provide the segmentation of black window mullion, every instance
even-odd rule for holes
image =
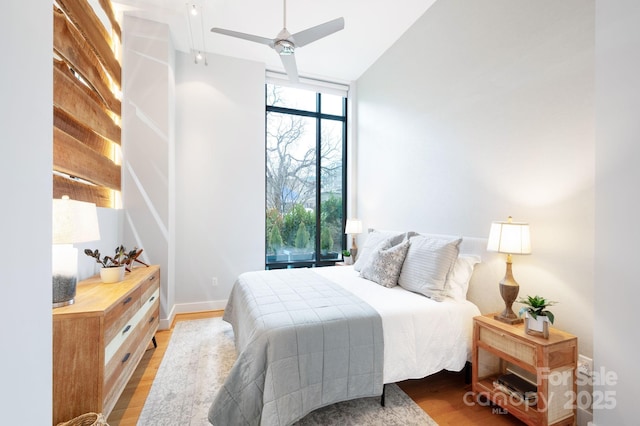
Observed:
[[[316,109],[317,113],[316,122],[316,239],[315,244],[316,258],[316,262],[322,261],[321,260],[321,194],[322,182],[321,175],[321,122],[320,114],[321,110],[321,93],[316,93]]]
[[[349,195],[347,185],[348,174],[347,173],[348,158],[347,141],[347,102],[346,98],[343,98],[343,118],[342,135],[343,139],[342,154],[343,155],[342,162],[343,165],[342,170],[342,214],[343,224],[342,229],[345,229],[347,217],[347,203]],[[347,235],[342,232],[342,249],[344,250],[348,248]]]

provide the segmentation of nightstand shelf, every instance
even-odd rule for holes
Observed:
[[[472,388],[477,398],[485,398],[503,408],[528,425],[547,426],[574,425],[576,420],[575,398],[576,390],[577,338],[570,334],[551,328],[548,339],[527,334],[523,324],[511,325],[495,320],[492,315],[474,317]],[[513,373],[528,380],[537,387],[537,402],[531,405],[495,387],[496,379],[506,373]]]

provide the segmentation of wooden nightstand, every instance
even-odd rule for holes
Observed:
[[[494,314],[474,317],[472,367],[472,389],[478,400],[487,399],[498,405],[529,425],[544,426],[574,425],[576,421],[576,400],[577,337],[551,327],[548,339],[525,334],[524,324],[510,325],[493,319]],[[504,373],[514,373],[529,380],[537,386],[537,403],[530,405],[495,386],[496,379]]]

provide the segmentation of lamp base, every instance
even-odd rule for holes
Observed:
[[[521,318],[511,318],[504,316],[501,315],[503,314],[496,314],[495,316],[494,314],[494,319],[511,325],[522,323],[525,321]]]
[[[54,302],[52,305],[53,308],[59,308],[65,306],[71,305],[74,303],[74,299],[71,299],[66,301],[60,302]]]
[[[512,309],[512,305],[518,296],[519,290],[519,286],[513,277],[512,272],[512,265],[509,256],[506,265],[506,273],[504,278],[499,284],[500,295],[505,303],[505,309],[499,314],[494,316],[495,319],[508,324],[515,324],[522,323],[523,319],[517,316]]]
[[[69,244],[54,244],[52,247],[52,280],[53,308],[69,305],[74,303],[74,299],[76,295],[77,277],[77,249]]]
[[[53,275],[53,308],[56,308],[73,304],[76,292],[77,277],[65,275]]]

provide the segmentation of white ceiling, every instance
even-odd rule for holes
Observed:
[[[351,81],[356,79],[388,49],[436,0],[287,0],[287,28],[292,34],[339,17],[345,17],[345,29],[295,50],[298,72],[303,76]],[[111,0],[119,18],[124,12],[137,17],[168,24],[173,38],[174,46],[179,51],[188,52],[192,49],[266,63],[266,69],[284,71],[279,58],[274,50],[264,45],[210,32],[211,27],[219,27],[273,39],[283,27],[283,0],[145,0]],[[187,11],[194,4],[203,11],[201,15],[194,18]],[[189,19],[194,40],[190,36]]]

